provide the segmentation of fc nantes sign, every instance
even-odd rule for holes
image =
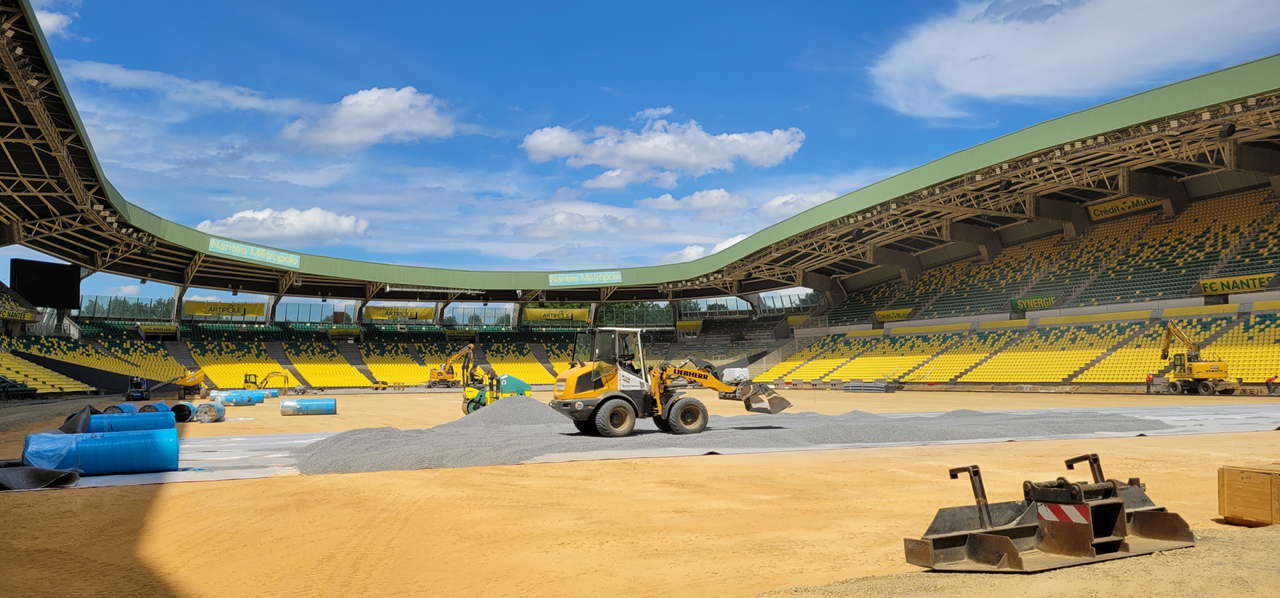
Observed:
[[[523,319],[526,321],[588,321],[589,317],[589,309],[585,308],[575,309],[556,309],[534,308],[526,308],[523,313]]]
[[[184,315],[211,316],[230,316],[261,317],[265,315],[265,305],[260,303],[225,303],[209,302],[187,301],[184,305]]]
[[[432,321],[434,318],[434,307],[406,307],[384,306],[367,306],[364,311],[364,316],[369,319],[386,320],[393,320],[400,319]]]
[[[1161,204],[1161,200],[1141,197],[1128,197],[1089,206],[1088,211],[1091,220],[1097,221],[1149,208]]]
[[[1262,291],[1268,286],[1276,274],[1264,274],[1260,275],[1243,276],[1199,281],[1201,289],[1203,295],[1214,295]]]
[[[888,310],[875,312],[875,317],[878,322],[892,322],[906,320],[912,310],[909,307],[908,309]]]
[[[1044,309],[1049,309],[1053,307],[1057,299],[1057,296],[1048,296],[1046,297],[1024,298],[1011,300],[1012,310],[1023,312],[1031,310]]]

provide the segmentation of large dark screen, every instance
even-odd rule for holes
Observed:
[[[11,287],[14,291],[36,307],[78,309],[80,298],[80,267],[75,265],[65,265],[21,259],[10,259]]]

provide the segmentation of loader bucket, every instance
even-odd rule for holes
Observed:
[[[759,383],[747,383],[738,387],[738,398],[742,400],[746,409],[751,412],[773,414],[779,413],[790,407],[791,403],[765,384]]]

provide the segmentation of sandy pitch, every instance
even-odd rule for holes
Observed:
[[[1252,592],[1245,582],[1273,588],[1280,577],[1273,564],[1276,530],[1229,530],[1215,522],[1217,466],[1280,462],[1280,434],[1246,434],[1052,441],[610,461],[287,478],[2,494],[0,502],[0,595],[265,596],[616,596],[742,596],[773,591],[810,595],[983,595],[998,593],[1075,596],[1086,589],[1121,596],[1184,594],[1226,596]],[[1063,474],[1062,459],[1098,451],[1109,477],[1142,476],[1154,501],[1183,515],[1198,532],[1213,536],[1185,554],[1145,557],[1040,576],[955,576],[920,573],[903,561],[901,539],[921,535],[937,508],[970,502],[967,484],[946,479],[946,467],[981,464],[992,501],[1017,499],[1023,479],[1050,479]],[[424,394],[341,398],[335,418],[279,417],[277,404],[229,409],[229,416],[255,419],[183,428],[183,436],[330,431],[375,425],[424,426],[462,416],[457,397]],[[874,412],[1186,404],[1170,397],[941,393],[862,395],[806,391],[787,395],[800,409],[835,414],[856,408]],[[0,408],[0,457],[9,457],[18,433],[40,427]],[[710,398],[712,412],[730,415],[741,407]],[[908,574],[846,583],[849,578],[904,573]]]

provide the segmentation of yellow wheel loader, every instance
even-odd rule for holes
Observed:
[[[591,334],[578,334],[573,364],[557,378],[550,407],[572,420],[581,433],[611,437],[622,437],[632,433],[637,419],[651,418],[661,431],[676,434],[694,434],[702,432],[707,426],[709,415],[705,405],[696,398],[684,397],[679,389],[701,387],[717,391],[721,399],[741,401],[749,412],[776,414],[792,405],[766,385],[747,382],[735,385],[722,382],[712,364],[702,362],[648,366],[645,362],[641,340],[642,329],[602,328]]]
[[[1169,375],[1168,392],[1172,394],[1195,393],[1202,395],[1222,394],[1227,395],[1234,394],[1242,385],[1237,381],[1228,380],[1228,366],[1226,362],[1214,359],[1202,360],[1199,344],[1195,342],[1174,321],[1168,321],[1166,327],[1161,358],[1169,361],[1172,341],[1176,338],[1184,347],[1186,352],[1172,355],[1173,368]]]

